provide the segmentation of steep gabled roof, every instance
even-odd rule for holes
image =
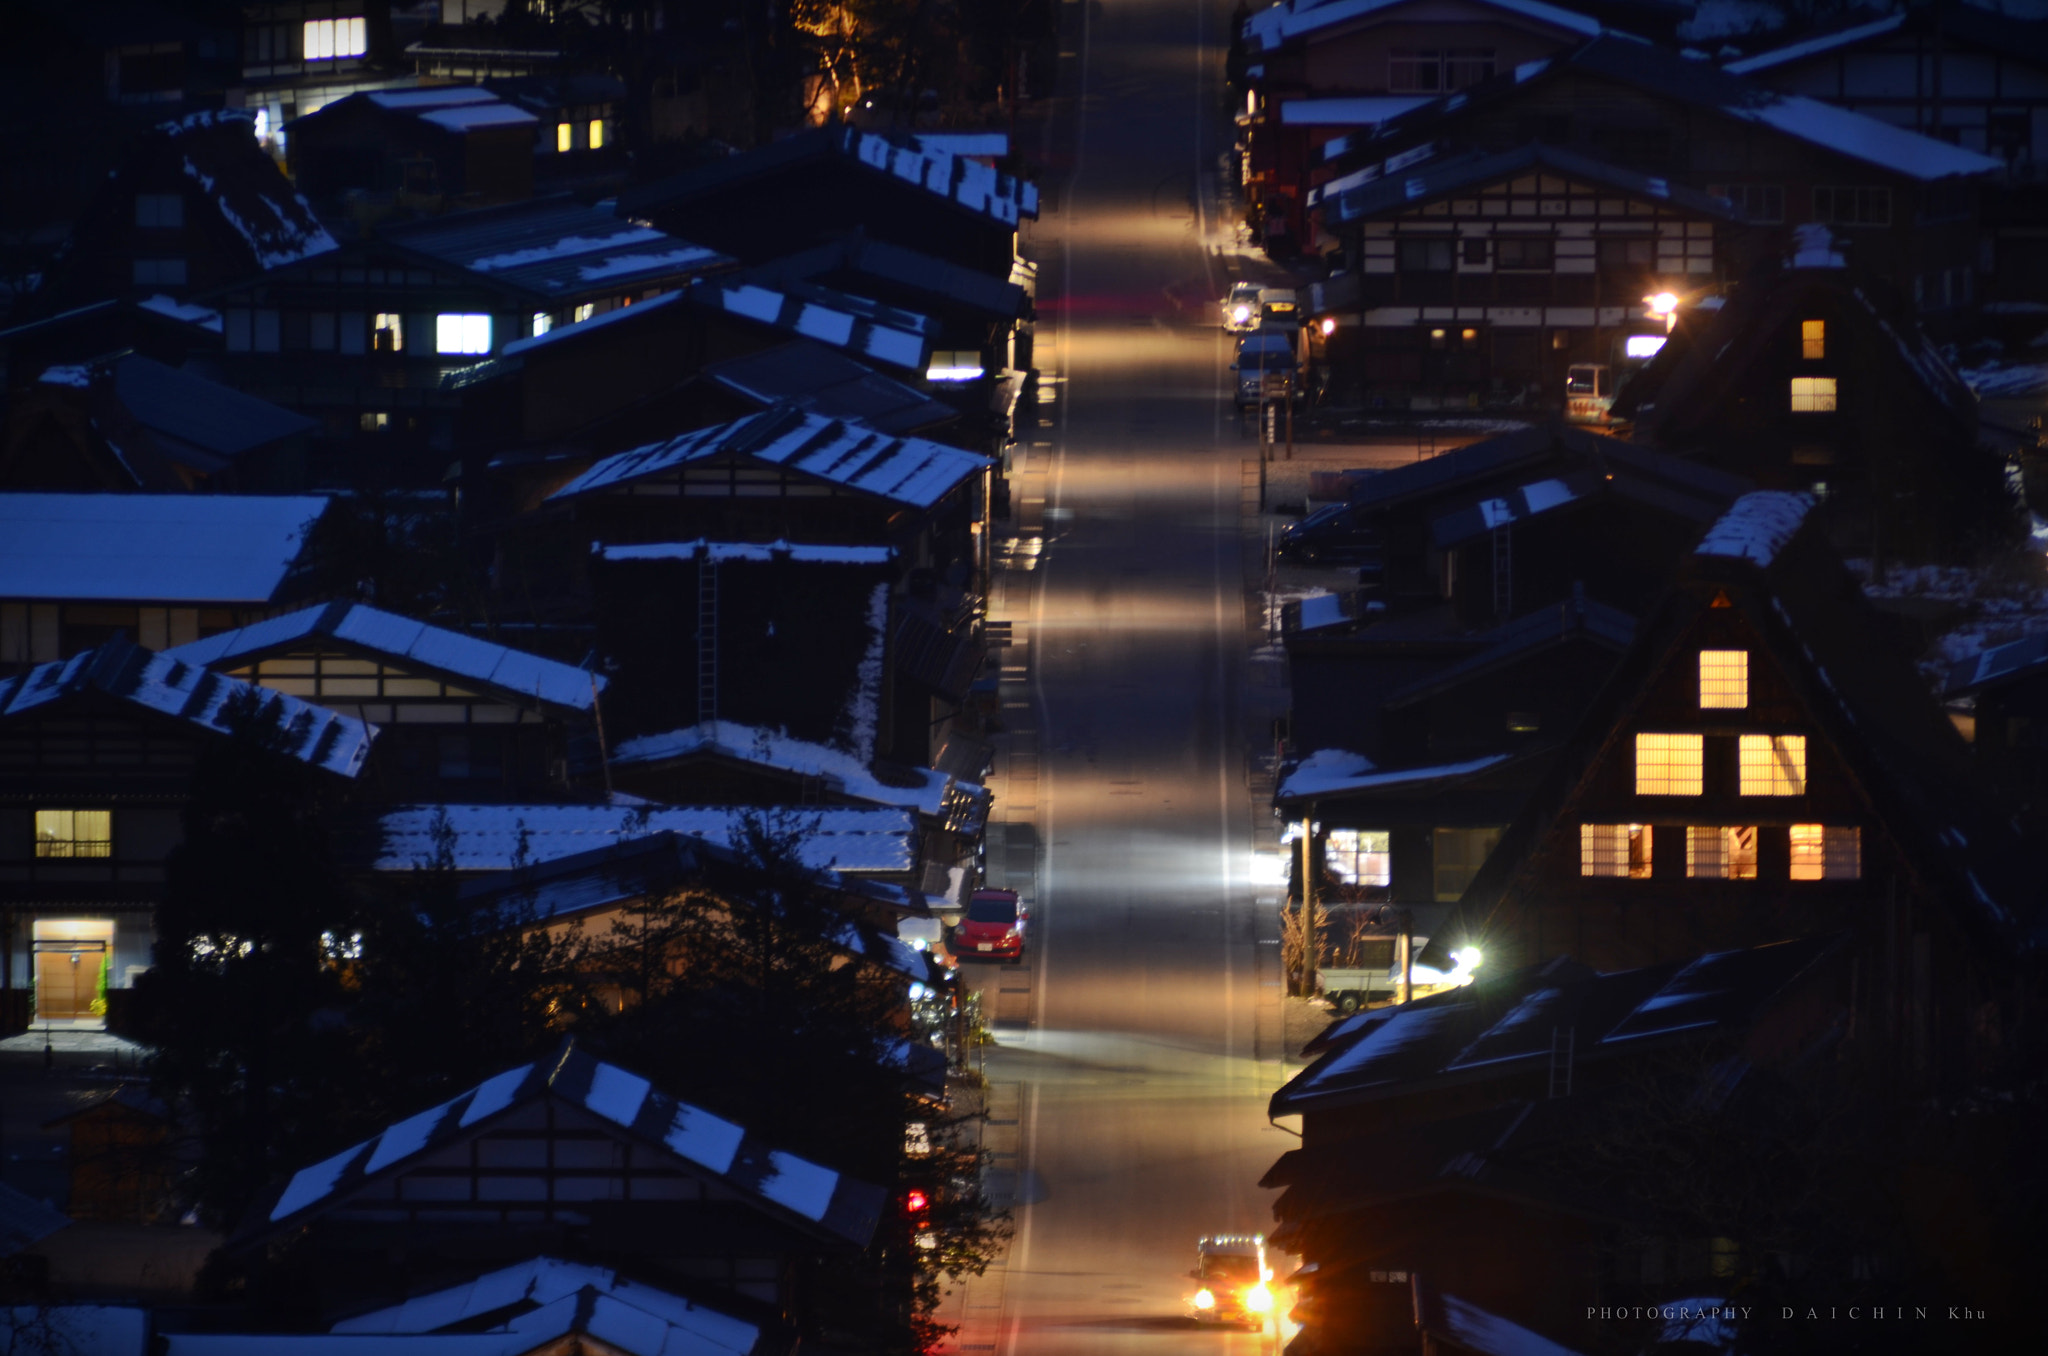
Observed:
[[[332,501],[320,496],[278,496],[0,492],[0,597],[73,601],[161,602],[187,605],[256,605],[275,601],[302,560],[310,535]]]
[[[1246,18],[1242,29],[1253,54],[1270,53],[1298,38],[1369,16],[1397,11],[1412,0],[1283,0]],[[1568,33],[1591,37],[1602,31],[1599,23],[1587,16],[1534,0],[1476,0],[1487,7]]]
[[[1483,935],[1496,912],[1511,905],[1547,835],[1572,830],[1577,799],[1599,760],[1620,749],[1619,737],[1665,667],[1690,659],[1682,647],[1697,618],[1714,605],[1737,608],[1835,753],[1848,765],[1874,815],[1904,851],[1911,868],[1940,897],[1952,902],[1967,931],[1988,940],[1993,954],[2020,954],[2039,944],[2041,888],[2008,818],[1989,803],[1981,777],[1953,725],[1930,698],[1910,664],[1882,632],[1859,586],[1827,543],[1808,494],[1766,491],[1747,494],[1706,533],[1655,616],[1640,627],[1635,645],[1591,706],[1544,785],[1526,804],[1469,887],[1451,926],[1437,930],[1425,952],[1426,963],[1443,964],[1453,949]]]
[[[854,422],[829,419],[785,406],[624,452],[597,463],[550,497],[555,502],[606,492],[716,458],[738,458],[785,469],[797,475],[913,508],[929,508],[993,463],[977,454],[923,439],[892,437]]]
[[[1404,707],[1573,638],[1581,636],[1618,653],[1626,650],[1635,638],[1636,620],[1629,614],[1595,600],[1578,595],[1504,623],[1481,637],[1486,643],[1481,651],[1391,692],[1385,698],[1382,705],[1389,709]]]
[[[254,112],[238,109],[201,112],[161,125],[156,132],[169,140],[170,153],[180,158],[184,172],[209,198],[218,213],[243,239],[255,268],[266,270],[338,249],[337,242],[316,217],[305,197],[297,192],[254,140]]]
[[[810,130],[622,193],[617,203],[621,216],[643,217],[678,203],[717,197],[747,182],[829,156],[865,168],[880,182],[897,181],[924,191],[935,206],[965,213],[985,221],[1014,228],[1021,219],[1038,215],[1038,188],[969,157],[920,147],[915,137],[865,131],[849,125]],[[819,203],[819,210],[859,213],[843,204]]]
[[[234,733],[228,710],[232,701],[252,701],[256,710],[273,714],[284,734],[283,753],[308,765],[352,779],[361,769],[376,733],[373,727],[295,697],[261,688],[116,639],[65,661],[44,664],[0,681],[0,723],[81,696],[96,695],[221,736]]]
[[[456,1141],[472,1139],[513,1109],[545,1098],[576,1106],[612,1124],[643,1144],[668,1153],[735,1190],[771,1216],[793,1224],[825,1245],[865,1248],[879,1222],[885,1190],[763,1143],[744,1128],[654,1088],[646,1078],[604,1061],[566,1041],[557,1055],[505,1071],[443,1103],[398,1122],[374,1137],[297,1172],[271,1202],[262,1220],[241,1232],[242,1243],[311,1222],[369,1182],[400,1172]]]
[[[1987,175],[2005,168],[2000,160],[1832,105],[1757,85],[1702,61],[1684,58],[1657,45],[1609,31],[1560,56],[1535,60],[1383,123],[1372,137],[1352,136],[1350,151],[1369,154],[1375,144],[1407,145],[1429,138],[1439,127],[1467,116],[1470,110],[1511,98],[1521,86],[1575,72],[1595,76],[1751,125],[1762,127],[1893,175],[1922,182]]]
[[[164,655],[198,667],[230,670],[273,655],[324,645],[375,656],[399,667],[414,668],[471,686],[485,688],[518,702],[537,702],[588,713],[609,679],[590,671],[358,603],[342,601],[304,609],[165,650]]]

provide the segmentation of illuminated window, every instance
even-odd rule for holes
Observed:
[[[552,315],[547,312],[535,312],[532,317],[532,335],[538,336],[546,333],[551,330],[553,323]]]
[[[560,153],[566,153],[572,150],[574,133],[572,124],[565,122],[557,125],[556,132],[556,150]]]
[[[484,314],[459,314],[443,313],[437,316],[436,335],[436,351],[443,354],[488,354],[491,349],[491,316]]]
[[[926,374],[927,381],[968,381],[980,379],[985,374],[980,352],[973,350],[934,350]]]
[[[1831,412],[1837,409],[1837,383],[1834,377],[1792,377],[1790,381],[1791,412]]]
[[[1326,837],[1325,856],[1329,870],[1346,884],[1355,886],[1384,887],[1391,885],[1390,836],[1387,832],[1334,829]]]
[[[1742,650],[1702,650],[1699,656],[1699,705],[1703,708],[1719,708],[1740,709],[1747,707],[1747,652]]]
[[[1653,833],[1650,826],[1638,824],[1581,824],[1581,876],[1604,877],[1648,878],[1651,874]]]
[[[1667,342],[1667,337],[1663,335],[1631,335],[1626,337],[1624,345],[1625,356],[1635,359],[1647,359],[1655,356]]]
[[[594,150],[599,149],[604,145],[605,137],[604,121],[594,119],[588,123],[588,142],[589,148]]]
[[[1802,358],[1809,360],[1825,359],[1825,320],[1803,320],[1801,326]]]
[[[592,318],[595,312],[595,303],[584,303],[576,306],[573,315],[574,322],[581,322]]]
[[[1806,790],[1806,737],[1799,735],[1774,736],[1764,735],[1742,735],[1739,741],[1739,792],[1746,796],[1770,796],[1803,795]]]
[[[396,313],[378,313],[374,316],[373,329],[373,352],[397,352],[403,350],[403,330],[402,317]]]
[[[1859,879],[1861,874],[1860,829],[1854,826],[1826,826],[1811,824],[1796,824],[1790,827],[1790,880]]]
[[[310,20],[304,23],[303,56],[307,61],[362,56],[366,51],[366,29],[364,17]]]
[[[1694,878],[1755,879],[1757,874],[1757,828],[1753,826],[1687,826],[1687,876]]]
[[[35,856],[39,858],[73,859],[78,858],[107,858],[111,856],[111,812],[106,810],[39,809],[35,811]]]
[[[1635,740],[1635,789],[1637,795],[1700,795],[1703,788],[1703,735],[1638,733]]]

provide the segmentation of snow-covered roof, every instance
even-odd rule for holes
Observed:
[[[892,546],[797,545],[781,539],[769,544],[720,542],[699,539],[687,542],[622,545],[595,544],[593,551],[606,561],[693,559],[715,563],[787,561],[806,564],[839,564],[861,566],[887,565],[897,554]]]
[[[1450,779],[1470,775],[1505,761],[1509,755],[1497,754],[1456,763],[1381,770],[1361,755],[1342,750],[1328,749],[1313,752],[1283,778],[1275,794],[1276,800],[1295,800],[1323,796],[1332,796],[1392,785]]]
[[[1744,495],[1708,531],[1695,550],[1696,555],[1746,559],[1760,567],[1768,568],[1784,545],[1796,534],[1816,500],[1805,492],[1759,491]]]
[[[419,113],[420,120],[447,130],[462,133],[484,128],[509,127],[535,127],[540,120],[531,113],[510,104],[478,105],[434,109]]]
[[[273,600],[299,562],[312,527],[329,507],[327,498],[224,495],[0,492],[0,598],[63,601],[154,602],[193,605],[262,604]]]
[[[729,457],[780,467],[794,474],[913,507],[929,508],[992,464],[986,457],[924,439],[890,436],[855,422],[830,419],[785,406],[624,452],[597,463],[550,497],[558,501],[611,490],[651,478],[675,473],[694,463]]]
[[[1432,96],[1379,96],[1375,97],[1332,97],[1287,99],[1281,103],[1281,124],[1289,126],[1373,126],[1427,103]]]
[[[661,1290],[623,1278],[608,1268],[544,1257],[538,1257],[484,1275],[470,1282],[417,1296],[397,1305],[345,1319],[331,1327],[332,1334],[385,1336],[476,1330],[475,1321],[512,1311],[485,1330],[524,1333],[531,1338],[550,1337],[561,1324],[560,1304],[586,1296],[595,1298],[587,1333],[616,1344],[629,1316],[645,1329],[627,1349],[640,1356],[746,1355],[754,1350],[760,1335],[757,1327]],[[618,1316],[604,1313],[607,1304],[620,1308]]]
[[[1724,106],[1729,115],[1760,124],[1842,155],[1921,181],[1991,173],[2005,168],[2001,160],[1833,105],[1797,95],[1781,95],[1749,104]]]
[[[887,135],[848,128],[852,149],[862,163],[924,187],[978,213],[1014,227],[1023,217],[1037,217],[1038,193],[1036,185],[1013,177],[966,155],[955,155],[935,142],[917,138],[918,146],[898,145]]]
[[[506,1070],[445,1102],[393,1124],[376,1136],[295,1173],[266,1216],[273,1227],[308,1218],[362,1186],[367,1179],[407,1168],[454,1140],[470,1138],[511,1109],[546,1097],[578,1107],[631,1133],[633,1137],[716,1177],[745,1196],[856,1246],[865,1246],[877,1225],[885,1195],[881,1188],[846,1177],[832,1169],[760,1143],[745,1128],[654,1088],[648,1080],[566,1043],[558,1056]]]
[[[1885,17],[1793,43],[1725,64],[1724,69],[1737,75],[1747,75],[1819,55],[1897,30],[1906,22],[1906,13],[1900,12]]]
[[[658,805],[628,800],[614,804],[459,804],[398,806],[377,819],[372,867],[381,871],[407,871],[436,862],[441,851],[436,829],[444,820],[452,835],[449,845],[455,871],[502,871],[526,862],[544,862],[656,833],[671,832],[733,851],[745,847],[745,815],[762,812],[747,807]],[[768,812],[785,818],[797,834],[799,864],[852,876],[900,876],[915,867],[919,829],[913,810],[891,806],[855,807],[821,806]]]
[[[1362,17],[1397,10],[1409,4],[1412,0],[1284,0],[1247,18],[1243,30],[1254,53],[1270,53],[1295,38]],[[1599,24],[1588,17],[1533,0],[1475,0],[1479,4],[1572,33],[1590,37],[1601,31]]]
[[[393,110],[410,111],[457,106],[496,103],[500,99],[494,92],[481,86],[465,85],[449,85],[407,90],[372,91],[365,96],[376,106]]]
[[[674,731],[621,740],[612,751],[612,767],[620,769],[702,755],[721,757],[817,779],[847,798],[911,809],[936,818],[947,814],[949,799],[960,794],[977,800],[986,797],[985,789],[932,769],[903,769],[903,776],[915,786],[889,786],[855,755],[829,746],[797,739],[781,732],[719,720]]]
[[[732,264],[730,257],[568,198],[549,198],[439,217],[384,229],[381,238],[437,260],[521,288],[542,299],[564,301],[587,294],[682,278]]]
[[[223,322],[219,312],[193,303],[183,302],[164,294],[156,294],[137,303],[140,307],[168,317],[190,323],[217,333],[222,332]]]
[[[1502,495],[1483,499],[1432,521],[1432,539],[1437,546],[1443,547],[1565,507],[1607,485],[1607,478],[1590,472],[1563,478],[1547,477],[1516,487]]]
[[[884,375],[841,352],[799,337],[778,345],[704,366],[699,379],[719,386],[761,410],[786,401],[826,417],[858,420],[886,433],[906,434],[958,419],[960,410],[932,399],[909,384]]]
[[[175,647],[162,653],[198,667],[231,669],[272,654],[321,647],[322,642],[379,656],[399,667],[415,667],[524,700],[588,711],[608,679],[584,669],[358,603],[341,602],[312,607]]]
[[[317,218],[304,196],[296,191],[254,140],[254,112],[238,108],[197,113],[158,128],[170,138],[172,151],[181,157],[183,172],[210,199],[217,214],[243,238],[257,266],[266,270],[339,249],[338,243]]]
[[[1957,662],[1949,669],[1942,695],[1946,698],[1965,696],[1988,683],[2022,674],[2040,672],[2048,665],[2048,635],[2033,635],[1985,649]]]
[[[273,713],[284,738],[281,752],[313,766],[351,779],[359,773],[377,732],[370,725],[292,696],[269,690],[200,668],[117,639],[66,660],[46,663],[0,681],[0,721],[82,694],[94,693],[219,734],[233,733],[230,702],[251,702],[257,710]]]

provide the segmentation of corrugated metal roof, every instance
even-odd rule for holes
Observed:
[[[305,550],[310,531],[330,506],[327,498],[172,494],[97,494],[0,492],[0,598],[78,601],[162,602],[184,604],[259,604],[273,601]]]
[[[886,433],[905,434],[959,417],[956,409],[930,399],[911,386],[882,375],[837,352],[802,338],[778,346],[705,367],[701,377],[765,409],[783,401],[829,418],[858,420]]]
[[[114,386],[119,399],[140,422],[155,431],[229,459],[319,427],[317,420],[137,354],[128,354],[113,365]]]
[[[515,1107],[547,1096],[578,1107],[711,1175],[775,1213],[793,1217],[856,1247],[865,1247],[877,1226],[886,1196],[881,1187],[851,1179],[831,1169],[761,1143],[744,1128],[653,1088],[648,1080],[566,1043],[556,1057],[510,1069],[446,1102],[394,1124],[380,1134],[294,1175],[267,1214],[272,1226],[311,1218],[376,1175],[402,1168],[450,1142],[471,1137],[486,1123]]]
[[[236,731],[236,708],[273,714],[284,735],[283,751],[298,760],[351,779],[359,773],[377,732],[362,722],[288,695],[275,692],[152,652],[124,640],[115,640],[67,660],[43,664],[0,682],[0,720],[10,719],[81,694],[95,692],[224,736]]]
[[[335,602],[268,619],[164,651],[165,656],[205,668],[230,668],[321,640],[336,642],[339,647],[379,656],[399,667],[414,667],[521,699],[588,712],[608,680],[587,670],[358,603]]]
[[[550,497],[563,500],[611,490],[717,457],[736,457],[785,469],[795,474],[914,507],[928,508],[993,464],[985,457],[924,439],[895,437],[864,425],[781,406],[761,414],[704,429],[605,458]]]
[[[457,214],[385,229],[381,237],[402,247],[525,290],[544,301],[566,301],[584,295],[664,282],[673,284],[697,274],[730,266],[735,261],[719,253],[562,196]]]

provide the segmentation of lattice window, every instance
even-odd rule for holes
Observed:
[[[1807,777],[1806,738],[1801,735],[1742,735],[1739,740],[1739,792],[1746,796],[1781,796],[1805,794]]]
[[[1581,824],[1581,875],[1590,877],[1649,878],[1652,867],[1652,831],[1650,826],[1639,824]]]
[[[1790,880],[1861,879],[1860,828],[1853,826],[1825,826],[1813,824],[1796,824],[1790,827]]]
[[[1808,360],[1822,360],[1826,357],[1825,328],[1825,320],[1802,320],[1801,328],[1802,358]]]
[[[1326,862],[1332,873],[1348,885],[1385,887],[1391,884],[1390,837],[1389,833],[1334,828],[1327,836],[1325,846]]]
[[[111,856],[111,811],[102,809],[37,809],[34,816],[35,856],[39,858],[75,859],[80,858],[106,858]]]
[[[1692,878],[1755,879],[1757,874],[1757,826],[1687,826],[1687,875]]]
[[[1703,735],[1640,733],[1635,736],[1635,790],[1637,795],[1700,795],[1703,788]]]
[[[1699,655],[1699,705],[1703,708],[1743,709],[1747,707],[1747,650],[1702,650]]]
[[[1834,412],[1837,408],[1837,383],[1834,377],[1792,377],[1790,381],[1790,412]]]

